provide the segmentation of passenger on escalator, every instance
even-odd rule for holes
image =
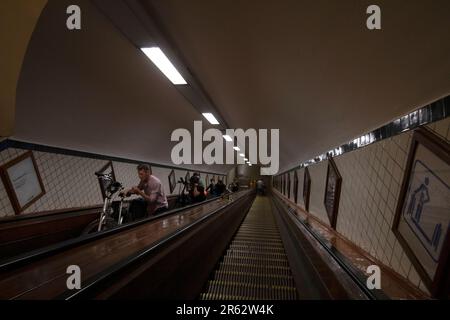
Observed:
[[[191,200],[192,203],[197,203],[206,200],[206,198],[204,184],[201,182],[199,173],[195,172],[193,175],[190,179],[189,184],[189,193]]]
[[[259,179],[256,183],[257,194],[261,195],[265,195],[265,185],[263,181],[264,180]]]
[[[226,186],[223,182],[222,180],[218,180],[218,181],[214,188],[214,192],[215,196],[221,196],[226,190]]]
[[[215,181],[212,177],[212,179],[210,179],[210,183],[206,189],[206,192],[210,192],[208,193],[212,196],[215,196],[214,191],[215,185]]]
[[[139,185],[123,192],[128,195],[134,194],[142,197],[141,201],[145,202],[146,212],[148,216],[160,214],[168,209],[168,202],[162,185],[160,180],[156,177],[152,175],[151,171],[149,166],[145,164],[141,164],[137,166],[138,176],[140,180]],[[132,212],[133,202],[129,210]],[[138,207],[135,202],[134,207]]]
[[[232,192],[237,192],[239,189],[239,183],[237,181],[233,181],[230,186],[231,193]]]

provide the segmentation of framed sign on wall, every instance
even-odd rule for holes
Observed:
[[[113,182],[116,181],[116,178],[112,161],[108,161],[101,169],[96,172],[98,179],[101,192],[103,199],[107,198],[106,197],[106,190],[109,185]],[[108,175],[112,178],[110,179],[106,179],[98,175]]]
[[[288,199],[290,198],[291,182],[290,176],[290,172],[288,172],[287,175],[287,193]]]
[[[450,243],[449,229],[450,225],[450,147],[448,143],[423,127],[414,131],[408,157],[392,229],[423,281],[434,297],[447,297],[450,292],[450,263],[449,259]]]
[[[175,189],[176,185],[176,181],[174,169],[172,169],[168,177],[169,182],[170,194],[172,194]]]
[[[287,196],[288,182],[288,175],[286,174],[284,174],[284,182],[285,186],[284,187],[285,191],[284,192],[285,196]]]
[[[0,174],[14,210],[17,215],[21,213],[45,194],[45,190],[33,153],[29,151],[3,165],[0,169]]]
[[[324,200],[324,205],[329,219],[330,225],[333,229],[336,229],[337,220],[339,204],[341,188],[342,178],[332,157],[328,156],[328,164],[326,180]]]
[[[309,211],[310,194],[311,186],[311,179],[308,167],[305,167],[304,173],[303,190],[303,199],[305,207],[305,211]]]
[[[293,187],[294,197],[294,201],[297,205],[298,195],[298,182],[299,184],[297,170],[294,170],[294,183]]]

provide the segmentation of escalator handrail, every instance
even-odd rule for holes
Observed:
[[[66,240],[62,242],[41,248],[8,258],[6,260],[0,261],[0,272],[6,271],[25,265],[34,261],[83,244],[104,238],[128,229],[133,228],[142,224],[173,215],[182,211],[191,209],[217,200],[224,196],[217,196],[199,203],[192,204],[187,206],[174,209],[159,215],[146,218],[119,226],[111,229]],[[228,195],[239,195],[249,190],[244,190],[235,193],[231,193]]]
[[[107,269],[93,277],[84,284],[82,288],[73,292],[69,289],[63,294],[57,297],[56,299],[63,300],[68,300],[76,298],[92,288],[96,285],[121,271],[125,267],[144,258],[166,244],[170,241],[182,236],[193,228],[222,210],[230,208],[239,203],[235,200],[240,200],[246,195],[243,195],[229,203],[216,209],[204,216],[160,239],[155,243],[148,247],[111,266]]]
[[[361,279],[361,273],[353,267],[348,264],[341,256],[341,255],[334,247],[330,247],[316,232],[312,230],[310,226],[303,221],[296,213],[295,215],[295,210],[288,206],[287,205],[287,210],[309,233],[327,252],[338,264],[346,273],[358,287],[369,299],[374,300],[382,299],[389,300],[389,297],[384,294],[379,289],[375,295],[372,290],[368,289],[364,282]],[[276,199],[280,202],[282,200]]]

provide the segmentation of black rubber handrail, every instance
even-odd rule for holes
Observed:
[[[380,290],[376,290],[376,295],[373,290],[369,290],[364,282],[361,278],[363,278],[360,271],[356,269],[347,262],[344,259],[341,253],[337,251],[337,249],[331,246],[331,247],[314,231],[312,230],[310,226],[303,221],[299,216],[295,214],[295,210],[281,202],[277,195],[277,201],[280,205],[284,205],[288,207],[285,210],[289,212],[309,233],[327,252],[339,265],[359,288],[369,299],[374,300],[382,299],[387,300],[391,299]]]
[[[218,196],[202,202],[171,210],[162,214],[143,219],[116,227],[112,229],[82,236],[42,248],[30,251],[23,254],[12,257],[0,262],[0,272],[7,271],[27,264],[38,259],[63,251],[88,242],[97,240],[134,227],[142,224],[169,216],[199,206],[215,201],[223,197],[224,196]],[[236,193],[230,193],[229,195],[241,194],[248,191],[244,190]]]
[[[92,206],[75,208],[71,208],[56,210],[45,212],[39,212],[35,214],[30,214],[14,216],[2,217],[0,220],[0,225],[6,225],[10,224],[19,223],[23,221],[32,220],[43,220],[47,218],[50,220],[56,216],[70,216],[71,214],[82,213],[86,211],[91,211],[95,210],[102,209],[103,205],[94,205]]]

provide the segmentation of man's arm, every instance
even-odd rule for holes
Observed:
[[[143,198],[148,202],[152,203],[156,201],[157,197],[156,193],[152,192],[151,195],[149,195],[145,194],[145,192],[141,190],[137,187],[133,187],[135,188],[132,188],[132,193],[139,195]]]

